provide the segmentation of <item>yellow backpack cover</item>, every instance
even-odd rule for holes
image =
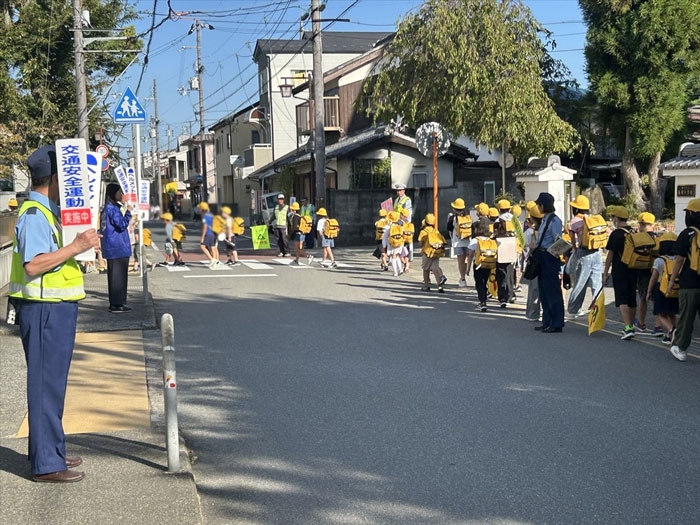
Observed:
[[[245,228],[245,220],[241,217],[234,217],[232,220],[232,235],[243,235]]]
[[[653,251],[656,245],[656,241],[651,234],[644,232],[627,232],[625,236],[624,248],[620,261],[631,269],[650,269],[653,264]]]
[[[151,230],[147,228],[143,228],[143,242],[144,246],[151,246],[152,242],[152,237]]]
[[[310,216],[300,216],[299,229],[300,233],[305,235],[310,233],[312,229],[313,225],[313,218]]]
[[[323,230],[323,234],[325,238],[329,239],[333,239],[337,238],[339,231],[339,224],[337,220],[333,218],[328,218],[325,223]]]
[[[497,261],[498,244],[496,240],[491,238],[477,237],[477,247],[475,255],[474,266],[476,268],[492,269],[496,267]]]
[[[585,249],[594,250],[605,248],[607,241],[607,224],[601,215],[587,215],[582,218],[584,222],[581,239],[581,247]]]
[[[456,215],[457,223],[457,237],[460,239],[467,239],[471,238],[472,234],[472,220],[469,214],[463,215]]]
[[[689,259],[690,268],[697,273],[700,274],[700,229],[693,227],[695,233],[691,242],[690,248]]]
[[[375,222],[375,239],[376,241],[380,241],[384,238],[383,237],[384,230],[388,223],[386,219],[382,218]]]
[[[677,298],[679,295],[679,279],[677,277],[671,288],[671,292],[667,295],[668,288],[675,261],[673,257],[666,256],[662,256],[664,263],[664,268],[659,283],[660,291],[665,295],[672,298]]]
[[[413,243],[414,239],[415,231],[415,227],[413,223],[408,222],[403,224],[403,237],[404,243]]]
[[[437,258],[445,256],[445,249],[446,241],[442,234],[437,230],[433,228],[427,235],[423,242],[422,251],[428,258]]]
[[[403,246],[404,242],[403,233],[403,227],[397,223],[392,223],[389,230],[388,242],[389,246],[395,248]]]
[[[186,233],[187,229],[185,225],[181,223],[174,224],[172,236],[174,242],[175,241],[180,242],[186,238]]]
[[[217,235],[226,231],[226,221],[224,217],[220,215],[213,216],[212,224],[212,228],[213,233]]]

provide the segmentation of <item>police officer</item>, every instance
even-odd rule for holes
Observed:
[[[27,163],[31,176],[33,189],[19,211],[19,217],[15,229],[10,286],[10,295],[16,303],[21,336],[27,364],[27,389],[29,432],[29,457],[34,481],[62,483],[80,481],[85,473],[69,470],[82,464],[82,459],[66,457],[62,419],[68,374],[74,346],[78,308],[77,302],[85,297],[82,273],[73,256],[99,246],[98,233],[92,228],[77,235],[74,241],[64,247],[60,220],[58,179],[55,147],[45,146],[31,154]]]
[[[273,226],[277,235],[279,251],[280,249],[279,257],[286,257],[290,256],[288,244],[288,237],[287,224],[289,212],[289,206],[285,204],[285,196],[281,192],[278,196],[278,204],[273,210],[273,216],[271,222],[271,226]]]

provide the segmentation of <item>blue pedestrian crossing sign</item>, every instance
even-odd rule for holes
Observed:
[[[113,114],[113,119],[116,124],[140,124],[146,122],[146,113],[143,107],[131,90],[131,89],[127,87],[117,105]]]

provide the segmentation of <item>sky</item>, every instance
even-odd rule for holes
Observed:
[[[199,131],[198,92],[189,90],[189,78],[196,75],[196,36],[187,34],[195,18],[214,26],[213,30],[202,29],[202,61],[205,68],[203,82],[205,121],[207,128],[229,114],[257,101],[257,66],[251,58],[258,38],[297,39],[299,34],[300,18],[309,8],[311,0],[170,0],[171,8],[182,15],[178,19],[165,21],[152,33],[147,64],[144,68],[143,55],[123,73],[106,94],[106,104],[114,109],[127,86],[135,92],[149,118],[153,116],[154,102],[152,89],[156,78],[160,143],[161,151],[168,147],[168,128],[171,132],[170,147],[175,147],[177,136],[195,134]],[[557,45],[553,55],[564,62],[583,88],[586,84],[583,50],[586,30],[577,0],[523,0],[538,20],[550,31]],[[329,22],[321,25],[325,31],[394,31],[399,19],[422,5],[423,0],[327,0],[323,19],[350,18],[351,22]],[[129,0],[141,17],[135,24],[138,33],[150,29],[154,0]],[[124,126],[116,145],[126,148],[131,147],[131,126]],[[167,16],[167,0],[156,0],[156,25]],[[142,125],[143,150],[149,150],[148,133]],[[303,28],[310,31],[310,21]],[[144,49],[149,40],[144,37]]]

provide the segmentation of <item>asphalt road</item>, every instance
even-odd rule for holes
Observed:
[[[375,260],[363,255],[350,260],[337,257],[348,266],[335,270],[290,267],[275,260],[264,261],[270,268],[242,266],[218,272],[196,267],[185,273],[156,269],[150,281],[158,313],[174,314],[181,431],[196,458],[194,470],[206,523],[308,524],[317,523],[438,523],[606,523],[700,523],[700,508],[694,498],[700,485],[700,462],[696,459],[700,422],[700,360],[679,363],[658,348],[601,333],[589,338],[583,326],[568,325],[563,334],[540,334],[513,309],[476,313],[473,293],[450,286],[445,294],[419,292],[418,267],[398,280],[377,270]]]

